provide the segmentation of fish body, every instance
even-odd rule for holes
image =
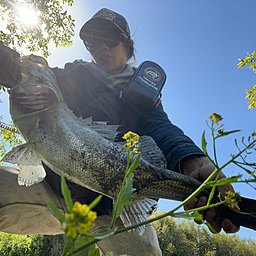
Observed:
[[[127,163],[127,153],[120,143],[113,142],[113,138],[117,134],[116,127],[109,126],[104,123],[93,122],[90,118],[85,120],[78,119],[67,106],[62,96],[53,73],[43,58],[34,55],[21,58],[21,69],[24,79],[20,84],[9,91],[10,95],[10,110],[13,121],[27,142],[27,143],[18,147],[3,160],[15,162],[25,166],[31,164],[36,165],[42,161],[60,175],[62,170],[66,177],[70,180],[83,186],[115,199],[118,193],[123,180]],[[135,172],[134,183],[136,190],[134,198],[157,197],[172,199],[182,200],[194,190],[187,187],[182,188],[189,191],[183,197],[180,193],[170,193],[166,186],[159,187],[159,183],[168,182],[172,177],[176,180],[183,175],[164,169],[164,160],[160,150],[157,147],[152,139],[148,137],[142,138],[143,145],[147,144],[149,150],[142,155],[139,165]],[[147,155],[153,153],[155,150],[161,159],[160,165],[156,165]],[[197,187],[200,183],[194,180],[187,179],[187,182],[191,181],[196,182]],[[179,191],[181,184],[178,184]],[[16,159],[20,155],[21,159]],[[150,184],[151,189],[147,189]],[[10,158],[14,156],[13,160]],[[151,188],[158,188],[155,190]]]
[[[67,106],[58,87],[55,76],[44,59],[38,56],[30,55],[20,59],[23,78],[19,85],[10,89],[10,108],[12,119],[25,139],[27,143],[17,147],[8,153],[3,160],[14,163],[20,164],[25,173],[31,166],[41,166],[41,160],[59,175],[64,172],[65,177],[71,181],[111,198],[115,200],[122,184],[127,164],[127,153],[120,143],[113,142],[117,126],[109,126],[103,122],[93,122],[91,118],[82,120],[75,116]],[[136,189],[133,195],[133,206],[137,202],[141,202],[148,206],[147,209],[154,206],[154,200],[147,198],[162,198],[183,201],[200,186],[201,182],[181,174],[165,169],[164,158],[151,137],[143,136],[140,139],[141,145],[140,150],[142,154],[139,164],[134,173],[133,185]],[[38,167],[41,174],[34,181],[20,176],[20,183],[28,185],[41,181],[44,177],[42,167]],[[232,215],[236,213],[226,207],[222,216],[227,212]],[[256,227],[256,220],[254,224],[246,225],[251,228]],[[208,195],[209,191],[205,190],[202,194]],[[236,220],[238,226],[240,222]]]

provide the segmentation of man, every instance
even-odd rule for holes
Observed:
[[[111,124],[120,124],[118,140],[120,140],[122,135],[130,130],[139,134],[151,136],[155,141],[167,159],[167,168],[173,170],[202,181],[206,179],[214,169],[214,167],[200,149],[177,127],[172,124],[164,112],[161,104],[148,105],[135,102],[131,96],[125,90],[136,68],[126,63],[134,54],[133,41],[132,41],[128,24],[124,17],[113,11],[103,8],[84,24],[80,32],[80,37],[83,41],[92,58],[90,62],[77,61],[66,64],[64,69],[52,68],[56,76],[60,89],[67,104],[76,116],[85,118],[91,116],[97,121],[107,121]],[[27,188],[17,186],[17,167],[0,167],[0,231],[19,234],[60,234],[59,223],[49,214],[45,202],[50,201],[65,213],[66,211],[60,191],[60,178],[44,164],[47,174],[46,179],[42,182]],[[132,255],[161,255],[155,231],[151,225],[147,225],[142,237],[135,232],[121,234],[97,243],[103,253],[113,251],[115,255],[127,254]],[[21,78],[19,67],[13,60],[18,54],[2,44],[0,48],[0,82],[8,87],[18,84]],[[106,230],[109,224],[112,202],[108,197],[104,197],[95,209],[98,215],[93,232],[101,232]],[[239,229],[227,219],[222,220],[221,226],[215,219],[216,213],[215,209],[202,212],[205,220],[219,233],[222,227],[227,233],[236,233]],[[74,201],[89,204],[98,194],[76,184],[68,182]],[[207,198],[194,199],[184,208],[186,209],[203,206],[207,203]],[[217,187],[224,197],[226,191],[233,190],[231,185]],[[117,225],[122,228],[122,223],[119,218]],[[225,178],[224,173],[219,173],[220,178]]]

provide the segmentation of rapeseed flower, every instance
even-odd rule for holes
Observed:
[[[227,196],[225,196],[225,201],[226,201],[225,203],[228,207],[233,208],[234,208],[234,205],[232,204],[238,204],[238,202],[241,202],[241,197],[239,193],[237,192],[228,191],[227,193],[226,191]]]
[[[123,147],[127,150],[133,148],[133,152],[136,153],[138,153],[139,143],[138,145],[139,139],[139,135],[130,131],[126,133],[122,138],[126,140],[126,145]]]
[[[220,115],[215,112],[213,112],[212,115],[209,116],[209,119],[212,119],[214,123],[219,124],[217,123],[221,121],[224,119],[220,116],[222,115]]]
[[[76,239],[78,235],[83,234],[84,234],[94,226],[93,220],[94,221],[95,220],[97,216],[96,212],[90,211],[90,210],[89,206],[85,205],[81,205],[80,203],[76,202],[73,207],[72,212],[70,213],[65,214],[65,221],[62,226],[67,235],[68,236],[74,238],[72,239]]]

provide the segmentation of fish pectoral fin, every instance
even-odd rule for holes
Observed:
[[[144,200],[138,201],[132,201],[127,205],[124,206],[124,208],[125,212],[120,215],[120,217],[125,227],[130,226],[131,226],[142,222],[147,220],[157,208],[157,201],[153,200],[154,199],[145,198]],[[139,235],[143,235],[145,229],[145,225],[144,225],[134,229]]]
[[[31,143],[25,143],[14,148],[5,155],[2,159],[2,161],[7,162],[14,164],[27,165],[27,166],[31,165],[38,166],[36,165],[41,165],[41,161],[40,157],[36,152],[32,146]]]
[[[162,152],[157,145],[152,137],[148,136],[141,136],[139,139],[139,143],[141,143],[139,150],[141,152],[141,156],[150,163],[153,164],[157,165],[163,168],[167,167],[166,166],[166,159]]]
[[[42,165],[32,166],[31,164],[30,166],[24,165],[19,165],[20,170],[18,176],[18,184],[21,186],[30,186],[32,185],[40,182],[45,178],[46,174],[46,173]]]

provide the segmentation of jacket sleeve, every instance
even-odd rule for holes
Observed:
[[[152,137],[155,141],[160,149],[161,149],[167,160],[167,168],[175,171],[179,171],[179,164],[180,160],[186,156],[191,155],[204,155],[203,151],[198,147],[195,144],[189,137],[185,135],[183,131],[178,127],[172,124],[167,115],[164,111],[161,102],[156,109],[155,105],[147,111],[144,115],[143,122],[142,127],[143,125],[144,134]]]

